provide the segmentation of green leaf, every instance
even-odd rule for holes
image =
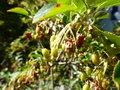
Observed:
[[[96,10],[100,10],[107,7],[115,6],[116,5],[120,5],[120,0],[85,0],[86,4],[90,7],[88,8],[95,7],[98,9]]]
[[[76,6],[77,7],[77,11],[81,12],[79,13],[84,13],[84,12],[86,9],[85,2],[84,4],[83,0],[73,0],[73,2]]]
[[[42,18],[49,12],[50,12],[51,9],[56,5],[58,4],[55,3],[51,3],[53,4],[49,4],[47,5],[42,7],[35,15],[33,19],[33,23],[37,22],[43,19],[40,18]]]
[[[100,4],[97,9],[98,10],[108,7],[115,6],[116,5],[120,5],[120,0],[106,0],[105,2]]]
[[[120,62],[119,60],[115,67],[113,74],[113,77],[114,81],[120,85]]]
[[[105,2],[106,1],[108,0],[85,0],[86,4],[91,7],[98,7],[100,4]]]
[[[33,19],[33,23],[37,22],[44,19],[51,17],[58,14],[63,13],[67,11],[75,10],[76,8],[76,7],[72,5],[68,5],[62,4],[50,3],[52,4],[49,4],[45,6],[42,7],[35,15]]]
[[[70,20],[68,16],[66,15],[64,15],[62,21],[63,19],[63,23],[66,24],[70,23]]]
[[[65,4],[70,5],[71,5],[71,0],[58,0],[57,3]]]
[[[120,41],[119,43],[120,39],[120,36],[115,35],[109,32],[103,31],[102,31],[95,26],[93,26],[93,30],[94,29],[96,34],[99,34],[100,38],[100,43],[101,41],[104,45],[106,49],[109,53],[109,54],[113,56],[120,53]],[[116,45],[114,46],[116,47],[111,47],[112,44]]]
[[[104,45],[106,49],[106,51],[111,55],[109,56],[113,56],[116,55],[120,53],[120,48],[119,47],[115,48],[116,47],[111,47],[111,45],[112,45],[110,41],[104,37],[101,36],[101,41]]]
[[[57,0],[58,5],[59,4],[72,5],[72,0]],[[70,17],[70,11],[68,12],[63,13],[69,17]]]
[[[93,28],[103,35],[107,37],[109,40],[110,41],[115,44],[116,47],[120,47],[120,36],[118,36],[112,33],[104,31],[102,31],[96,27],[94,25]]]
[[[27,11],[24,9],[19,7],[15,7],[17,8],[13,8],[6,11],[9,12],[11,12],[20,14],[24,15],[28,15],[29,14],[28,11]]]
[[[31,53],[30,52],[29,57],[38,58],[42,58],[42,55],[40,54]]]
[[[116,47],[120,47],[120,36],[118,36],[112,33],[108,32],[102,31],[102,34],[106,36],[111,42],[115,44]]]
[[[36,58],[41,59],[43,57],[41,51],[41,49],[37,49],[37,50],[31,52],[28,56],[29,57],[33,57],[31,58],[38,59]]]
[[[101,11],[97,12],[94,16],[94,20],[97,21],[102,19],[109,18],[109,14],[103,11]]]
[[[57,3],[57,0],[46,0],[49,2],[53,3]]]

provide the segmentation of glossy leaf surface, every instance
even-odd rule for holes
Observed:
[[[33,23],[37,22],[46,18],[48,18],[58,14],[63,13],[67,11],[75,10],[76,8],[76,7],[72,5],[68,5],[62,4],[50,3],[52,4],[49,4],[45,6],[42,7],[35,15],[33,19]],[[66,9],[66,7],[67,7],[67,8]]]

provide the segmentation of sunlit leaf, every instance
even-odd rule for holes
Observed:
[[[103,3],[108,0],[85,0],[85,1],[88,6],[97,7],[102,3]]]
[[[62,4],[50,3],[52,4],[49,4],[45,6],[42,7],[35,15],[33,19],[33,23],[37,22],[46,18],[51,17],[58,14],[63,13],[67,11],[75,10],[76,8],[76,7],[72,5],[68,5]]]
[[[103,31],[102,31],[98,28],[95,26],[93,26],[94,31],[95,29],[96,34],[97,34],[102,38],[100,40],[104,45],[106,49],[109,53],[109,54],[113,56],[120,53],[120,41],[119,43],[120,39],[120,36],[118,36],[109,32]],[[111,45],[112,44],[116,45],[115,46],[115,48],[112,48]],[[106,40],[106,38],[107,38],[107,39]]]
[[[29,14],[28,11],[22,8],[18,7],[15,8],[14,8],[7,10],[7,12],[11,12],[20,14],[24,15],[28,15]]]
[[[57,4],[58,3],[64,4],[71,5],[71,0],[57,0]]]
[[[104,31],[102,31],[96,27],[94,26],[93,28],[95,29],[100,33],[108,38],[109,40],[110,41],[116,45],[116,47],[120,48],[118,47],[120,47],[120,42],[119,42],[120,40],[120,36],[118,36],[112,33]]]
[[[91,7],[96,7],[98,11],[99,10],[107,7],[115,6],[116,5],[120,5],[120,0],[85,0],[86,4]]]
[[[103,30],[102,34],[104,35],[112,42],[118,47],[120,47],[120,36],[118,36],[109,32],[104,32]]]
[[[120,5],[120,0],[106,0],[105,2],[100,4],[97,9],[99,10],[104,8],[113,6],[118,5]]]
[[[81,12],[79,13],[84,13],[84,12],[86,9],[85,2],[84,4],[83,0],[73,0],[73,2],[77,7],[77,11]]]

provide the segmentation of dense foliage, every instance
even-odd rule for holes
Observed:
[[[103,31],[99,25],[100,20],[110,17],[108,16],[110,15],[101,9],[105,8],[120,4],[120,0],[112,1],[114,0],[52,0],[37,0],[19,0],[10,0],[6,1],[1,1],[2,3],[0,7],[6,7],[2,6],[7,4],[8,8],[7,7],[0,10],[0,17],[1,19],[0,24],[0,28],[5,29],[5,31],[0,31],[5,33],[4,34],[0,33],[0,37],[1,47],[0,51],[2,52],[1,57],[2,58],[1,63],[0,82],[2,83],[0,87],[4,90],[38,90],[36,89],[45,90],[70,90],[108,90],[111,88],[119,88],[120,84],[120,60],[119,62],[120,56],[120,41],[119,43],[120,38],[118,35],[105,31]],[[6,18],[2,17],[7,17],[9,18],[6,22]]]

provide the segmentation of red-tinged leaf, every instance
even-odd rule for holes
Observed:
[[[63,13],[67,11],[76,10],[76,7],[72,5],[68,5],[62,4],[50,3],[52,4],[49,4],[45,6],[42,7],[35,15],[33,19],[33,23],[37,22],[44,19],[51,17],[58,14]]]

